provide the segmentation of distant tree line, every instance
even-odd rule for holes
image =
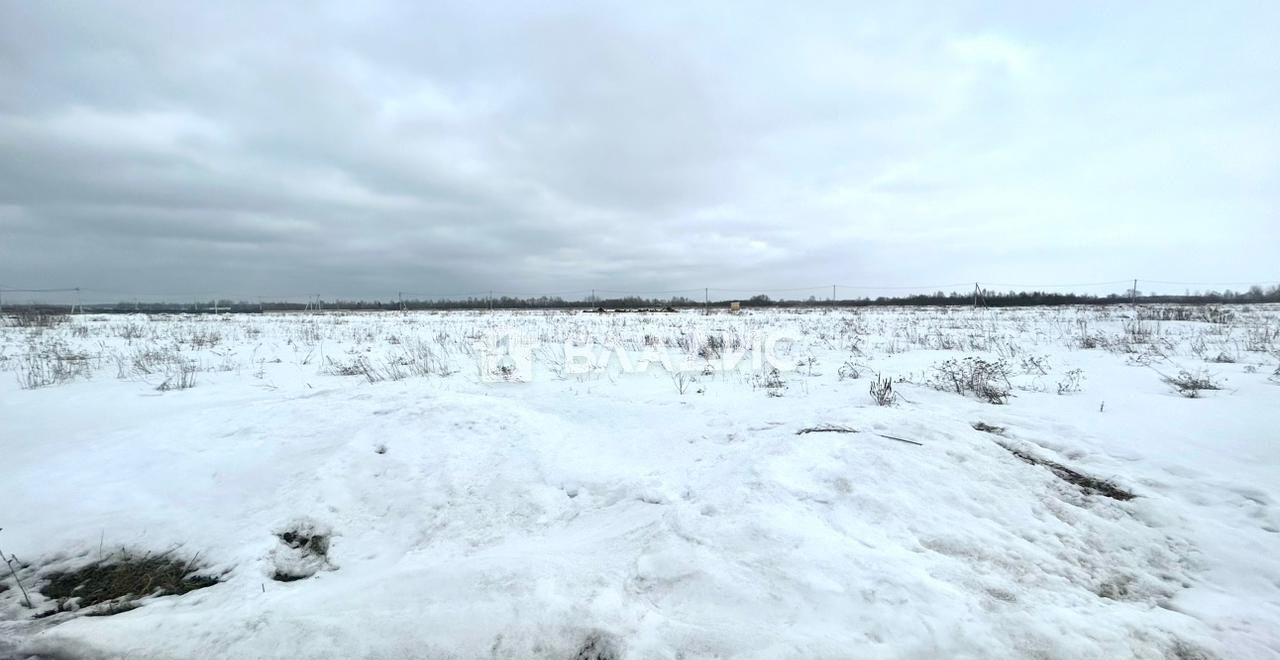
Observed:
[[[975,305],[993,307],[1126,304],[1133,300],[1139,303],[1234,304],[1280,302],[1280,285],[1266,287],[1254,286],[1243,292],[1225,291],[1188,292],[1182,295],[1147,294],[1132,291],[1121,294],[1098,295],[1036,291],[1015,291],[939,292],[903,296],[822,300],[812,296],[806,299],[774,299],[762,294],[740,299],[723,299],[706,302],[683,297],[649,298],[635,296],[568,301],[559,297],[469,297],[464,299],[364,301],[260,302],[236,301],[227,299],[188,303],[160,302],[125,302],[81,305],[76,308],[87,312],[104,313],[255,313],[313,310],[489,310],[629,310],[650,309],[655,310],[701,308],[705,305],[722,308],[735,301],[745,308],[761,308],[903,306],[958,306]],[[72,310],[69,304],[6,304],[5,312],[20,311],[62,313]]]

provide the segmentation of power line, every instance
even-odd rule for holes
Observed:
[[[710,290],[733,293],[777,293],[803,291],[826,290],[827,285],[821,285],[823,286],[807,287],[781,288],[767,289],[742,289],[720,288],[711,288]]]
[[[1260,280],[1237,282],[1193,282],[1171,281],[1152,280],[1140,279],[1139,282],[1187,286],[1250,286],[1268,282],[1280,282],[1280,277],[1273,280]]]
[[[633,290],[607,289],[594,289],[599,293],[610,293],[626,295],[654,295],[666,293],[698,293],[698,289],[678,289],[656,290]]]
[[[948,290],[966,290],[973,286],[972,282],[957,283],[918,285],[828,285],[775,288],[729,288],[707,287],[659,290],[613,289],[599,288],[530,293],[526,292],[482,291],[457,293],[419,292],[401,291],[387,296],[391,300],[436,300],[510,298],[566,298],[591,295],[632,296],[657,298],[666,296],[695,298],[700,288],[707,299],[711,290],[721,296],[741,294],[783,294],[801,292],[830,292],[832,299],[838,298],[842,290],[858,292],[893,291],[913,291],[930,292]],[[196,301],[208,299],[225,300],[286,302],[303,299],[310,301],[324,297],[314,293],[298,294],[235,294],[211,292],[198,293],[192,292],[144,293],[92,288],[67,287],[0,287],[0,294],[88,294],[97,299],[112,297],[122,300],[159,299],[163,302],[177,300]],[[978,284],[980,288],[1006,287],[1033,290],[1124,286],[1125,291],[1143,285],[1204,286],[1251,286],[1280,280],[1268,280],[1221,282],[1208,282],[1149,280],[1139,278],[1136,285],[1132,285],[1133,280],[1117,280],[1063,284],[1043,283],[1036,284],[988,282]],[[346,298],[352,301],[376,301],[382,298],[353,296]],[[344,300],[343,296],[334,296],[335,300]]]
[[[1126,284],[1129,284],[1131,280],[1117,280],[1116,281],[1064,284],[1029,284],[1007,283],[986,283],[985,286],[1005,286],[1016,287],[1039,288],[1087,287]]]
[[[197,298],[246,299],[269,298],[283,299],[296,298],[311,298],[317,294],[311,293],[299,293],[285,294],[281,293],[265,294],[247,294],[220,292],[143,292],[120,291],[86,288],[79,288],[79,292],[107,296],[118,296],[142,298],[179,298],[190,299]]]
[[[877,290],[875,289],[898,290],[937,289],[953,289],[961,287],[968,287],[973,281],[961,281],[961,283],[949,284],[920,284],[913,287],[888,287],[888,285],[876,285],[862,284],[858,285],[850,284],[838,284],[835,286],[844,289]]]
[[[415,297],[427,299],[436,298],[484,298],[488,296],[490,292],[483,292],[461,293],[449,294],[429,293],[404,291],[402,294],[407,297]]]

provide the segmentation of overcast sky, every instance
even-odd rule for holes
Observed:
[[[959,282],[1066,284],[1130,279],[1233,283],[1280,276],[1280,3],[1156,2],[709,3],[378,2],[0,2],[0,287],[83,287],[124,299],[148,294],[394,298],[397,291],[550,293],[597,289],[655,292],[708,286],[742,290],[844,285],[929,286]]]

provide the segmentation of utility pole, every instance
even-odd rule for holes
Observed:
[[[1136,277],[1133,281],[1133,286],[1131,290],[1131,306],[1136,307],[1137,283]]]
[[[490,290],[488,295],[489,299],[489,311],[491,311],[492,313],[493,307],[493,294],[492,290]]]
[[[709,288],[704,288],[704,315],[709,315]]]
[[[836,305],[836,296],[837,296],[836,292],[837,286],[833,284],[832,287],[832,292],[831,303],[833,310]]]
[[[975,281],[974,300],[973,305],[975,309],[978,307],[978,302],[980,293],[980,289],[979,284]]]

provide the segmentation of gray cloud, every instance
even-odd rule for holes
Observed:
[[[391,298],[397,292],[557,292],[592,288],[649,291],[698,288],[779,289],[828,283],[900,286],[981,280],[1068,283],[1131,278],[1230,281],[1266,276],[1279,242],[1280,117],[1280,12],[1273,3],[1243,4],[1230,11],[1192,3],[1056,8],[1002,2],[959,10],[909,5],[874,10],[835,3],[794,8],[736,3],[651,8],[633,4],[253,3],[0,3],[0,273],[0,286],[79,286],[119,294],[324,295]]]

